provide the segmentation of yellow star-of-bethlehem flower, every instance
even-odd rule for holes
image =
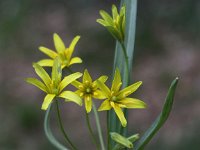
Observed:
[[[103,19],[97,19],[97,22],[104,26],[112,35],[112,36],[120,42],[123,42],[124,41],[125,25],[125,6],[121,7],[119,14],[117,8],[115,5],[112,5],[112,16],[111,16],[106,12],[104,10],[100,10],[100,14]]]
[[[67,48],[66,48],[64,43],[61,38],[60,38],[58,34],[54,33],[53,38],[56,51],[56,52],[43,46],[39,47],[39,50],[51,58],[49,59],[43,59],[38,62],[39,65],[42,66],[47,66],[51,67],[53,66],[53,62],[56,57],[59,57],[61,61],[62,67],[63,68],[71,66],[72,64],[81,63],[83,63],[82,62],[81,58],[77,57],[73,57],[72,59],[72,55],[74,51],[75,47],[77,43],[80,38],[80,36],[76,36],[72,41],[69,47]]]
[[[102,82],[98,80],[97,83],[99,87],[105,95],[106,96],[106,100],[102,103],[98,110],[100,111],[109,110],[113,108],[119,119],[123,127],[124,127],[128,124],[127,123],[126,119],[121,108],[145,108],[146,106],[146,104],[142,101],[138,99],[126,97],[128,96],[137,90],[142,83],[141,81],[135,83],[121,90],[120,89],[120,88],[122,84],[120,72],[118,69],[116,69],[113,82],[112,81],[112,86],[110,90],[103,82]]]
[[[97,80],[94,81],[93,82],[91,77],[87,70],[86,68],[83,75],[82,83],[78,81],[77,80],[71,83],[74,86],[78,89],[75,93],[77,93],[80,97],[84,99],[85,103],[85,108],[87,113],[89,113],[91,111],[92,107],[92,98],[99,99],[105,99],[105,96],[99,88],[97,84]],[[103,83],[107,80],[107,76],[102,76],[97,79]]]
[[[53,64],[51,78],[50,77],[48,74],[39,64],[35,63],[33,65],[34,68],[36,73],[41,79],[43,82],[35,78],[27,78],[26,81],[31,84],[37,87],[48,94],[46,96],[44,99],[44,101],[41,109],[46,110],[55,97],[57,97],[64,98],[66,102],[74,102],[81,106],[82,105],[82,101],[80,97],[78,95],[71,91],[63,91],[64,88],[72,82],[82,76],[82,73],[77,72],[69,75],[67,76],[62,80],[62,74],[61,65],[60,61],[58,57],[56,57]]]

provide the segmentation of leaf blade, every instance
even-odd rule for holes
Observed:
[[[147,145],[152,138],[156,133],[162,126],[165,122],[169,116],[170,113],[172,108],[174,99],[175,91],[177,86],[178,80],[178,78],[177,78],[172,81],[174,82],[172,82],[167,95],[164,106],[163,107],[162,111],[155,121],[154,122],[150,127],[144,134],[141,138],[136,145],[135,150],[143,150],[145,146],[146,145]]]

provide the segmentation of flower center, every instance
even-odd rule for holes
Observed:
[[[86,88],[86,90],[85,90],[87,94],[90,94],[92,90],[90,88]]]
[[[111,99],[112,101],[116,101],[117,99],[116,95],[115,97],[114,95]]]

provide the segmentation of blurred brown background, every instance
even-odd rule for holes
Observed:
[[[23,78],[35,76],[31,63],[47,57],[39,51],[38,47],[42,45],[54,49],[52,35],[56,31],[64,40],[67,46],[71,41],[76,34],[81,35],[81,39],[76,48],[75,54],[79,56],[83,59],[84,63],[80,65],[76,65],[74,70],[81,71],[87,66],[94,78],[104,74],[111,76],[112,70],[115,42],[105,29],[96,23],[96,19],[100,17],[98,13],[101,8],[110,12],[111,4],[113,3],[118,4],[117,0],[76,0],[72,1],[62,0],[0,0],[0,52],[1,50],[0,66],[0,150],[56,150],[45,137],[43,130],[43,124],[44,112],[40,109],[44,95],[41,91],[34,87],[25,83]],[[162,1],[156,0],[139,0],[138,5],[137,31],[133,67],[133,81],[143,80],[143,85],[136,93],[135,97],[142,99],[148,104],[148,108],[144,110],[130,110],[129,121],[131,122],[129,127],[130,134],[137,133],[142,134],[151,124],[161,110],[170,82],[178,75],[180,79],[176,95],[174,106],[168,121],[147,147],[146,150],[200,150],[200,145],[199,141],[200,135],[199,129],[200,123],[200,56],[199,45],[200,35],[200,1],[196,0],[181,0],[177,1],[169,0]],[[74,104],[62,105],[62,117],[64,117],[66,129],[73,141],[77,144],[80,149],[93,149],[93,145],[89,140],[88,134],[83,113],[84,109],[79,107]],[[63,141],[57,125],[57,120],[56,115],[52,115],[52,123],[53,129],[60,141]],[[105,112],[100,114],[102,119],[102,126],[105,127]]]

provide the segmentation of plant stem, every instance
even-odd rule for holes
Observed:
[[[77,149],[70,140],[67,135],[64,129],[61,118],[59,107],[58,100],[56,100],[56,104],[57,112],[58,119],[61,132],[62,132],[64,137],[65,137],[65,139],[70,145],[74,150],[78,150]]]
[[[101,127],[100,123],[99,119],[100,121],[98,114],[95,104],[93,104],[93,109],[95,117],[97,128],[100,142],[101,146],[101,150],[105,150],[105,147],[103,139]]]
[[[110,116],[109,118],[111,112],[107,112],[107,149],[110,150],[110,145],[111,147],[110,140],[110,133],[109,135],[110,131],[110,118],[109,120]]]
[[[98,150],[100,150],[100,149],[95,137],[90,124],[90,121],[88,113],[85,111],[86,119],[88,129],[93,142],[96,146]]]
[[[126,70],[125,69],[125,74],[127,81],[127,85],[129,81],[129,62],[127,53],[126,48],[124,42],[121,43],[121,44],[124,56],[125,60]]]

